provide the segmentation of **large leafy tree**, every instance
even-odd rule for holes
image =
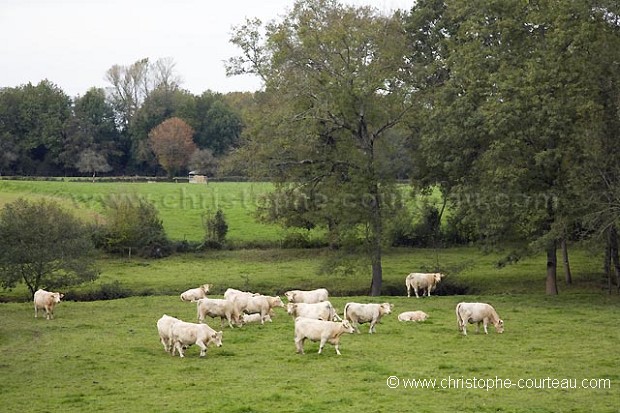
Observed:
[[[38,288],[58,288],[77,284],[94,279],[99,275],[94,265],[93,246],[88,228],[76,218],[53,201],[43,200],[31,202],[24,199],[20,199],[7,205],[0,212],[0,285],[5,288],[11,288],[21,282],[25,283],[32,295]]]
[[[0,89],[0,136],[2,140],[1,146],[6,152],[0,157],[0,161],[11,173],[38,174],[48,174],[60,172],[58,157],[63,148],[64,124],[71,116],[71,100],[60,88],[47,80],[43,80],[36,85],[28,84],[15,88]]]
[[[170,177],[175,176],[181,169],[186,167],[192,154],[197,148],[192,138],[194,133],[193,129],[185,122],[181,118],[174,117],[166,120],[152,130],[149,134],[149,141],[152,149],[161,166],[165,169]]]
[[[531,2],[486,0],[463,3],[456,1],[422,1],[412,8],[408,28],[414,61],[425,61],[426,72],[433,81],[422,85],[425,116],[417,124],[419,135],[415,147],[421,166],[418,170],[421,182],[438,184],[453,195],[455,204],[477,227],[480,234],[494,245],[509,242],[547,252],[547,294],[557,294],[555,275],[557,241],[582,212],[574,200],[582,189],[571,180],[572,172],[581,160],[579,151],[597,114],[596,96],[600,90],[600,79],[594,80],[590,73],[606,65],[593,51],[591,40],[602,28],[607,12],[588,1],[560,2],[554,0]]]
[[[365,240],[372,270],[371,295],[380,295],[382,280],[382,240],[384,223],[390,203],[386,201],[393,192],[394,175],[390,164],[382,154],[391,147],[390,136],[411,107],[411,93],[400,76],[406,76],[404,41],[400,15],[384,16],[372,8],[346,6],[331,0],[296,1],[289,14],[279,22],[267,25],[265,38],[260,37],[261,23],[255,20],[238,27],[231,40],[242,49],[243,55],[229,61],[229,73],[254,73],[262,77],[265,83],[265,90],[261,97],[261,112],[253,117],[244,144],[246,165],[258,176],[269,176],[276,181],[276,191],[269,199],[269,216],[286,224],[307,227],[320,225],[328,228],[332,236],[340,237],[347,233],[354,233]]]

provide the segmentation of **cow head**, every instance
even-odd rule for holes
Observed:
[[[291,291],[287,291],[286,293],[285,291],[285,296],[289,302],[294,302],[295,300],[295,292]]]
[[[434,275],[434,279],[435,283],[437,283],[441,281],[441,279],[445,276],[441,273],[435,273]]]
[[[284,304],[279,296],[274,296],[276,297],[272,297],[272,306],[275,307],[280,307],[284,308]]]
[[[206,294],[210,292],[210,288],[212,288],[212,284],[205,284],[201,286],[201,288],[205,294]]]
[[[355,330],[352,326],[348,320],[343,320],[342,323],[342,325],[345,331],[346,332],[351,334],[355,332]]]
[[[218,331],[218,332],[213,333],[211,337],[212,338],[212,342],[218,347],[221,347],[222,345],[222,341],[223,333],[222,331]]]
[[[56,292],[51,295],[53,295],[53,299],[55,303],[59,303],[64,296],[64,294]]]
[[[297,304],[295,303],[290,303],[290,301],[287,305],[287,313],[290,315],[295,315],[297,308]]]
[[[381,307],[383,314],[389,314],[392,312],[394,305],[389,303],[383,303],[382,302]]]
[[[500,334],[504,332],[504,323],[502,319],[499,319],[494,325],[497,333],[501,333]]]

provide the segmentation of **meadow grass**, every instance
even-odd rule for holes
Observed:
[[[152,295],[105,301],[59,303],[54,320],[34,319],[29,295],[23,284],[10,291],[0,291],[0,298],[17,302],[0,304],[0,390],[3,412],[86,411],[212,412],[399,412],[619,412],[620,354],[616,349],[620,338],[620,296],[601,291],[601,257],[581,248],[571,252],[574,284],[566,287],[559,279],[560,296],[544,296],[545,260],[542,256],[523,259],[518,264],[499,269],[495,265],[502,256],[469,247],[443,249],[387,249],[383,259],[384,290],[398,296],[368,297],[371,270],[363,263],[353,271],[321,271],[322,265],[335,252],[324,249],[298,250],[241,250],[180,254],[157,260],[102,256],[99,261],[101,276],[97,281],[68,291],[81,292],[115,282],[132,293]],[[362,333],[342,337],[340,358],[329,344],[319,356],[317,343],[306,342],[306,355],[295,354],[292,319],[278,308],[273,323],[224,330],[224,346],[209,349],[206,359],[198,358],[198,348],[189,348],[185,360],[165,354],[158,338],[155,322],[164,313],[195,322],[196,305],[179,300],[181,291],[207,282],[214,284],[213,295],[219,298],[228,286],[273,295],[294,288],[327,287],[340,314],[346,301],[394,303],[394,313],[384,318],[375,335],[369,335],[367,325],[362,325]],[[277,240],[283,235],[276,227],[255,223],[252,217],[257,197],[269,188],[269,184],[128,184],[0,181],[0,204],[25,196],[31,199],[43,196],[54,198],[89,219],[104,212],[103,204],[113,196],[149,196],[159,210],[167,231],[177,239],[201,239],[200,213],[219,205],[225,210],[232,240]],[[457,331],[454,307],[460,300],[490,302],[507,324],[505,334],[474,334],[464,337]],[[418,299],[405,297],[404,277],[410,272],[439,270],[448,274],[445,283],[467,287],[468,295],[449,295]],[[472,385],[471,380],[531,380],[521,384],[539,387],[542,379],[574,379],[578,388],[496,388],[439,388],[448,377]],[[431,319],[419,324],[398,323],[397,313],[410,310],[426,310]],[[436,380],[436,388],[411,388],[414,379]],[[581,388],[583,379],[603,380],[599,388]],[[386,385],[390,375],[397,379],[396,389]],[[219,329],[219,320],[207,320],[210,325]]]
[[[620,366],[619,296],[586,294],[551,297],[540,295],[456,296],[415,299],[403,297],[336,297],[331,300],[340,312],[347,301],[394,303],[394,313],[384,318],[373,336],[367,333],[368,325],[361,325],[361,333],[342,337],[340,357],[328,343],[322,355],[317,354],[319,343],[305,342],[305,355],[295,354],[293,320],[281,309],[276,309],[273,323],[224,329],[223,347],[209,349],[206,357],[201,359],[195,346],[187,350],[185,360],[165,353],[159,341],[155,321],[164,313],[189,321],[196,320],[195,304],[180,301],[177,295],[90,302],[63,302],[57,307],[55,320],[34,319],[30,303],[0,304],[0,331],[2,412],[84,411],[219,412],[386,412],[403,411],[440,412],[617,412],[619,404]],[[491,302],[506,322],[505,334],[475,334],[473,327],[466,338],[458,333],[453,307],[461,300]],[[543,379],[573,379],[579,388],[480,388],[481,380],[522,380],[531,387]],[[395,317],[400,311],[419,309],[430,314],[428,322],[400,324]],[[449,380],[477,380],[477,388],[439,388]],[[413,379],[435,380],[436,388],[410,388]],[[605,388],[580,388],[583,380],[600,379],[593,383]],[[398,377],[396,389],[386,386],[389,376]],[[207,320],[212,327],[220,329],[220,320]]]

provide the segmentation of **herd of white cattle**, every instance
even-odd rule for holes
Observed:
[[[339,347],[340,337],[346,333],[360,333],[359,324],[369,323],[369,333],[376,333],[375,328],[383,316],[391,314],[394,305],[389,303],[363,303],[349,302],[345,304],[342,319],[329,300],[329,291],[324,288],[312,290],[293,290],[285,292],[287,302],[286,307],[280,296],[271,296],[229,288],[225,291],[223,299],[214,299],[207,296],[212,287],[210,283],[188,290],[180,295],[181,300],[196,303],[198,323],[187,322],[165,314],[156,322],[160,340],[165,350],[173,356],[178,353],[179,357],[184,357],[184,350],[193,345],[200,347],[200,356],[204,358],[210,345],[220,347],[222,343],[223,331],[217,331],[205,323],[205,317],[219,318],[222,328],[226,324],[231,328],[243,326],[248,323],[261,323],[270,322],[276,307],[284,308],[294,318],[294,340],[297,353],[304,354],[304,340],[319,342],[319,355],[327,342],[333,345],[337,354],[341,355]],[[460,302],[456,307],[457,325],[463,335],[467,335],[466,324],[477,324],[477,333],[482,323],[486,335],[488,324],[493,324],[497,333],[502,333],[504,329],[503,322],[493,307],[486,303],[472,303]],[[411,297],[411,288],[419,299],[419,292],[429,297],[443,277],[441,273],[410,273],[405,280],[408,297]],[[35,319],[38,315],[38,310],[44,310],[47,320],[52,319],[55,305],[61,301],[63,294],[40,289],[34,295]],[[429,316],[423,310],[401,312],[398,316],[398,320],[404,322],[415,322],[427,320]]]

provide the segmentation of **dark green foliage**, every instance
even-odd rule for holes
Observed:
[[[226,240],[226,236],[228,232],[228,225],[226,221],[225,216],[222,210],[219,208],[213,216],[210,212],[203,216],[203,226],[205,230],[205,236],[204,241],[200,248],[203,249],[221,249],[224,245]]]
[[[172,246],[166,235],[157,210],[153,204],[140,198],[133,198],[129,197],[109,201],[107,205],[107,223],[100,229],[104,233],[95,232],[96,242],[109,252],[124,254],[126,251],[130,257],[135,249],[141,257],[160,258],[169,255],[172,251]]]
[[[51,289],[73,285],[96,279],[98,274],[94,264],[93,247],[87,227],[71,214],[52,201],[42,200],[33,203],[21,198],[16,201],[6,205],[0,213],[0,285],[5,288],[12,288],[21,282],[25,282],[32,295],[39,288]]]

